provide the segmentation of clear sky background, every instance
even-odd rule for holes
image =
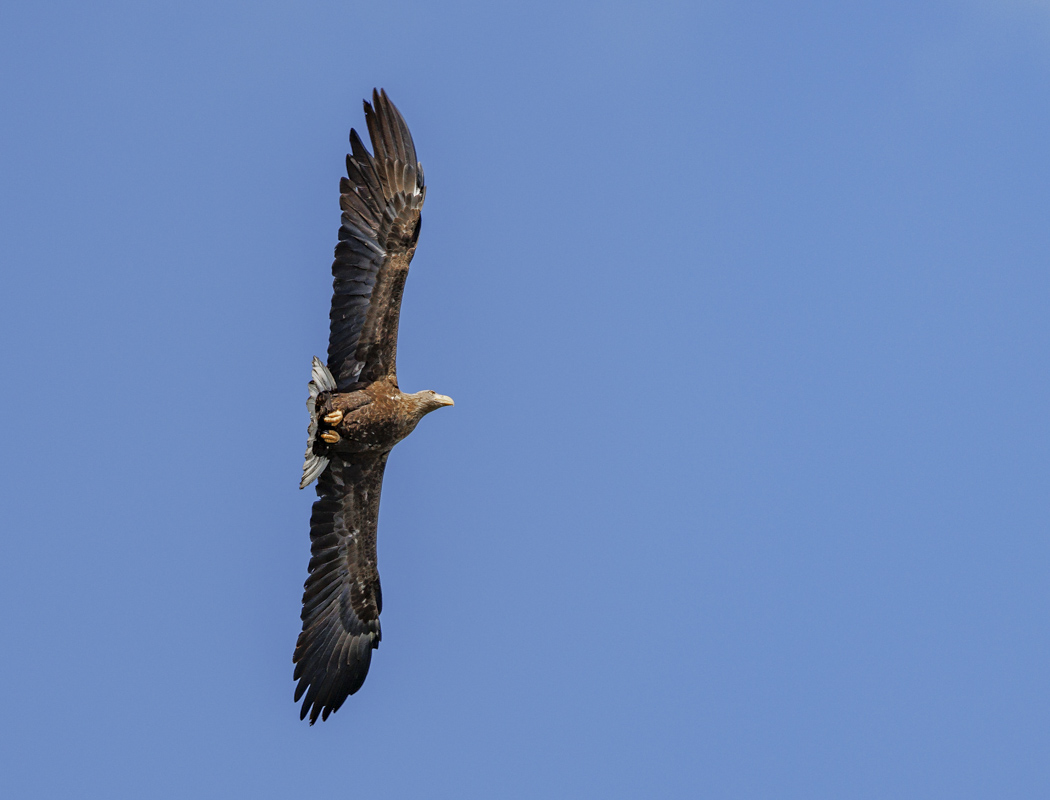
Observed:
[[[613,3],[562,1],[521,3],[5,3],[0,11],[0,369],[0,638],[0,793],[11,798],[1036,798],[1050,793],[1050,378],[1050,2]],[[300,723],[291,680],[313,491],[299,491],[310,358],[326,349],[338,188],[350,126],[364,126],[360,100],[383,85],[410,123],[430,188],[403,310],[399,376],[406,391],[431,388],[456,398],[396,449],[387,468],[380,527],[384,639],[364,688],[324,725]]]

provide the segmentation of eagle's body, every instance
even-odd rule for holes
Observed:
[[[351,130],[352,154],[347,157],[348,177],[340,181],[342,220],[333,268],[334,290],[327,366],[314,358],[309,400],[310,426],[301,488],[317,478],[318,498],[311,513],[311,560],[303,598],[302,627],[294,655],[297,702],[305,694],[300,716],[325,719],[362,685],[381,636],[379,621],[382,599],[376,560],[376,532],[383,473],[390,450],[411,432],[424,415],[453,401],[431,391],[407,394],[399,390],[396,373],[397,334],[401,299],[420,229],[420,211],[425,194],[423,177],[406,124],[385,93],[373,93],[373,105],[363,104],[374,153],[368,154],[355,130]]]
[[[441,396],[428,392],[405,394],[400,391],[395,381],[390,378],[383,378],[368,385],[360,390],[343,394],[335,393],[324,395],[318,405],[323,418],[333,420],[341,415],[341,419],[327,427],[339,437],[338,441],[329,445],[328,452],[345,453],[386,453],[413,430],[423,415],[447,403],[430,401]]]

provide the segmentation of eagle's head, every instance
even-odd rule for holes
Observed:
[[[418,410],[418,416],[421,417],[439,408],[446,406],[454,406],[454,401],[450,397],[438,394],[432,390],[426,390],[411,395]]]

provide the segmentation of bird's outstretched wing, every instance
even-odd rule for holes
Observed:
[[[382,601],[376,554],[376,532],[382,480],[388,453],[333,457],[327,469],[320,476],[317,487],[319,498],[313,505],[311,520],[311,560],[303,597],[302,628],[294,653],[295,702],[304,697],[300,718],[310,717],[310,724],[338,709],[349,695],[360,689],[368,672],[372,650],[378,647],[381,636],[379,617]]]
[[[333,266],[334,285],[328,363],[341,393],[396,373],[396,352],[399,314],[406,277],[419,234],[421,209],[425,194],[423,171],[417,160],[413,141],[402,116],[383,91],[373,93],[373,103],[364,102],[364,112],[375,156],[369,153],[355,130],[350,131],[351,154],[347,156],[347,177],[340,182],[342,217]]]

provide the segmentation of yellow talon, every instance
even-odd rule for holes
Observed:
[[[326,430],[321,433],[320,436],[323,440],[330,444],[335,444],[339,442],[341,438],[339,434],[334,431],[330,431]]]
[[[340,424],[344,415],[341,410],[336,410],[324,416],[323,420],[326,424],[334,426]]]

